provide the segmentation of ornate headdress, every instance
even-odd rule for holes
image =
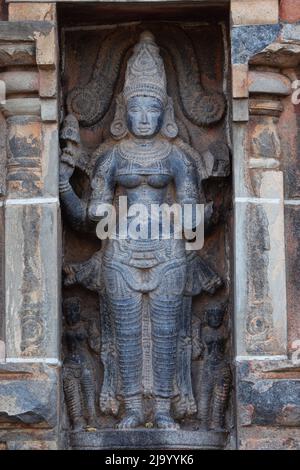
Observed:
[[[155,38],[151,32],[146,31],[141,34],[139,43],[135,47],[132,57],[128,61],[125,79],[125,83],[123,93],[126,101],[133,96],[151,96],[159,99],[163,104],[167,103],[166,75],[163,61],[159,54],[159,49],[155,42]]]
[[[128,132],[126,121],[126,103],[131,97],[138,96],[147,96],[154,97],[160,100],[165,107],[164,118],[161,130],[161,134],[168,138],[175,138],[178,133],[178,128],[175,122],[173,104],[172,100],[167,94],[166,75],[163,61],[159,53],[159,49],[151,32],[145,31],[140,36],[140,40],[136,45],[133,53],[127,64],[124,87],[123,92],[118,95],[116,99],[116,107],[115,116],[110,129],[114,138],[119,139],[123,138]]]

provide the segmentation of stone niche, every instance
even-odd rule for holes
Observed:
[[[181,428],[177,430],[157,429],[153,423],[153,397],[151,385],[151,349],[149,312],[143,310],[143,404],[145,412],[145,423],[130,431],[115,428],[124,415],[124,402],[119,392],[118,357],[112,337],[111,317],[101,296],[89,260],[96,258],[102,244],[93,231],[74,230],[63,211],[63,365],[64,396],[62,422],[66,445],[72,448],[222,448],[230,446],[230,435],[233,435],[232,378],[231,371],[232,353],[231,250],[232,215],[229,117],[230,113],[228,56],[229,14],[226,8],[202,8],[201,1],[198,6],[158,4],[152,5],[58,5],[58,23],[60,32],[62,119],[70,113],[76,118],[79,128],[74,127],[71,139],[77,150],[76,167],[70,182],[77,195],[86,203],[90,196],[91,175],[101,152],[112,145],[110,127],[115,115],[117,97],[124,87],[126,66],[143,31],[150,31],[154,36],[162,57],[166,73],[168,95],[173,99],[175,120],[179,130],[176,141],[180,147],[190,149],[202,181],[200,190],[202,201],[213,202],[213,211],[206,228],[204,248],[195,254],[198,264],[193,296],[185,298],[187,313],[181,320],[177,351],[177,380],[180,384],[172,403],[172,413]],[[215,370],[209,366],[214,354],[210,349],[209,337],[215,346],[222,341],[222,352]],[[217,329],[210,326],[209,316],[220,310],[223,321]],[[78,348],[81,365],[72,369],[72,347]],[[62,152],[66,145],[66,134],[61,130]],[[223,385],[218,384],[218,373],[224,376]],[[201,380],[209,374],[209,381]],[[88,374],[83,373],[86,366]]]

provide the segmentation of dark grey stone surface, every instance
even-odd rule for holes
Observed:
[[[300,380],[288,377],[284,379],[282,378],[275,379],[259,377],[255,378],[248,365],[239,366],[238,395],[238,401],[242,411],[240,418],[242,426],[256,425],[261,426],[273,426],[296,427],[300,427]]]
[[[53,27],[52,23],[44,21],[35,21],[31,22],[27,21],[19,22],[12,22],[0,21],[0,34],[1,40],[6,41],[34,41],[34,32],[39,31],[45,34],[49,33]]]
[[[284,24],[282,30],[282,38],[285,40],[291,41],[295,43],[299,43],[300,41],[300,22],[296,23],[298,24]]]
[[[260,25],[238,26],[232,28],[232,64],[242,64],[247,63],[250,57],[260,52],[271,43],[279,36],[281,29],[281,24],[275,24],[273,25]]]
[[[70,444],[73,449],[152,449],[221,449],[225,447],[227,440],[227,432],[203,431],[180,431],[149,429],[136,430],[104,430],[96,432],[75,432],[70,434]]]
[[[53,428],[57,423],[57,369],[40,365],[36,366],[24,364],[19,366],[2,364],[0,367],[0,429],[9,425],[14,425],[17,429],[20,425],[23,427]]]

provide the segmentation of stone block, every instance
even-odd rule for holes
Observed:
[[[288,328],[289,350],[291,352],[293,343],[300,340],[300,318],[299,314],[300,296],[300,279],[299,275],[300,255],[300,240],[299,236],[300,230],[300,201],[299,204],[295,205],[290,204],[285,206],[285,224],[286,242],[287,284]]]
[[[0,104],[0,109],[3,113],[5,117],[16,116],[40,116],[41,110],[41,106],[39,98],[32,98],[10,98]]]
[[[7,120],[8,133],[7,137],[8,151],[7,180],[7,191],[10,198],[19,197],[57,196],[58,189],[58,162],[59,148],[57,124],[49,122],[41,122],[39,118],[25,117],[14,117]],[[52,100],[56,104],[56,100]]]
[[[6,120],[0,112],[0,204],[2,203],[1,198],[5,195],[6,191],[6,167],[7,163],[6,152],[6,131],[7,133],[6,124]]]
[[[29,71],[25,70],[21,72],[19,71],[9,71],[0,73],[0,80],[4,81],[6,86],[6,91],[7,95],[11,94],[20,93],[33,93],[38,92],[39,88],[39,75],[37,71]]]
[[[246,64],[234,64],[232,67],[232,94],[233,98],[248,98],[249,94],[248,87],[248,65]]]
[[[49,196],[58,197],[58,185],[59,145],[59,138],[58,133],[57,124],[47,123],[42,123],[42,157],[41,155],[42,162],[43,186],[44,194]]]
[[[283,29],[282,27],[282,32],[281,36],[284,41],[287,41],[299,44],[300,42],[300,24],[284,24]]]
[[[60,255],[58,236],[58,207],[56,203],[47,203],[19,204],[11,203],[8,199],[5,211],[5,244],[6,260],[5,271],[6,297],[6,352],[7,358],[41,358],[56,359],[59,355],[59,334],[58,330],[60,297],[60,268],[58,262]]]
[[[245,201],[237,199],[235,203],[235,237],[236,243],[235,250],[235,309],[236,313],[235,324],[237,356],[272,354],[270,355],[285,355],[287,351],[287,323],[286,298],[285,253],[284,222],[283,211],[283,201],[258,199]],[[262,196],[268,196],[268,189]]]
[[[176,449],[180,448],[199,449],[205,450],[212,449],[220,449],[225,448],[228,436],[226,432],[218,431],[202,431],[204,430],[192,431],[182,430],[175,432],[171,430],[153,429],[134,429],[129,432],[125,430],[104,430],[100,432],[87,433],[85,432],[76,432],[72,433],[70,445],[74,449],[94,450],[129,449]]]
[[[278,23],[279,19],[279,9],[278,0],[231,0],[231,15],[232,21],[234,25],[243,25],[266,24],[273,24]]]
[[[1,44],[0,49],[0,67],[5,67],[23,65],[35,65],[35,43],[27,43],[29,44],[17,42],[13,43]]]
[[[237,406],[238,450],[293,450],[300,449],[300,433],[299,426],[300,412],[299,393],[300,381],[299,368],[295,368],[290,360],[278,358],[264,357],[264,360],[239,360],[236,365],[237,393]]]
[[[19,440],[17,441],[8,441],[7,444],[7,450],[39,450],[37,451],[46,450],[57,450],[58,446],[57,441],[53,440],[54,441],[40,440]]]
[[[231,42],[232,52],[232,64],[247,64],[250,58],[262,51],[279,37],[281,30],[281,26],[277,24],[269,25],[260,25],[238,26],[233,27],[231,31],[232,43]]]
[[[247,361],[238,361],[236,370],[237,372],[237,384],[238,422],[241,427],[258,426],[285,427],[299,427],[300,423],[300,378],[299,369],[293,368],[292,364],[287,360],[274,360],[267,358],[263,361],[255,361],[255,359]]]
[[[271,72],[266,72],[250,71],[248,77],[249,93],[277,95],[280,96],[287,96],[291,94],[292,90],[291,85],[291,81],[286,77],[280,74],[275,73]]]
[[[3,362],[5,362],[5,342],[2,340],[0,340],[0,363]]]
[[[56,20],[56,5],[52,3],[23,3],[20,2],[16,3],[9,3],[9,21],[49,21],[51,22]]]
[[[7,119],[7,151],[8,155],[7,174],[7,192],[9,197],[33,197],[42,195],[43,189],[41,152],[41,123],[39,118],[18,116]]]
[[[57,96],[57,72],[56,70],[48,69],[40,69],[39,72],[39,94],[41,98],[53,98]]]
[[[276,428],[252,426],[248,428],[243,428],[242,432],[239,433],[238,448],[240,450],[267,450],[265,451],[273,450],[277,451],[298,450],[300,449],[300,433],[298,429],[292,428]]]
[[[56,368],[40,364],[0,364],[0,429],[7,428],[51,428],[55,427],[57,423],[59,390],[58,371]]]
[[[54,26],[53,26],[49,33],[45,34],[42,32],[35,32],[34,36],[36,40],[36,61],[39,67],[44,68],[55,68],[57,61],[56,38],[56,32]]]
[[[300,0],[280,0],[280,19],[289,23],[292,23],[300,21]]]
[[[289,200],[292,199],[300,199],[300,160],[299,147],[300,123],[299,114],[297,114],[297,109],[293,104],[290,97],[287,97],[284,102],[284,110],[279,120],[278,129],[281,143],[282,153],[282,160],[284,172],[285,199]]]
[[[53,29],[53,23],[46,21],[17,21],[19,22],[0,21],[0,37],[1,41],[9,41],[13,42],[17,41],[26,42],[35,40],[37,33],[47,36],[50,34]]]
[[[0,344],[0,362],[3,358],[3,354],[5,351],[4,337],[5,333],[5,307],[4,309],[5,301],[5,279],[4,274],[5,252],[5,246],[4,241],[5,237],[4,218],[4,208],[2,204],[0,206]]]
[[[248,168],[248,134],[247,130],[248,128],[247,123],[239,123],[233,123],[233,154],[236,158],[233,158],[233,174],[235,193],[235,197],[247,197],[252,195],[252,191]]]
[[[232,105],[233,122],[247,122],[249,119],[249,100],[247,99],[234,99]]]
[[[43,122],[56,122],[58,119],[58,104],[56,99],[41,99],[41,117]]]
[[[300,45],[292,42],[274,42],[266,46],[264,50],[258,53],[251,60],[252,65],[261,65],[264,67],[268,66],[272,67],[283,68],[291,68],[298,67],[300,56]]]

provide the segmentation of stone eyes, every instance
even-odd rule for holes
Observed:
[[[129,111],[131,113],[139,113],[144,112],[149,113],[158,114],[160,113],[160,109],[156,108],[148,108],[144,109],[136,107],[132,108],[130,108]]]

